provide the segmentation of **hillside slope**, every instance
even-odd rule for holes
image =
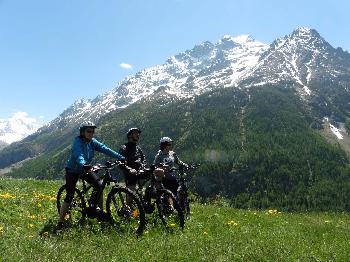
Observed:
[[[137,103],[118,113],[112,112],[101,119],[97,133],[99,139],[117,150],[125,141],[125,133],[129,127],[138,126],[143,130],[141,145],[150,163],[158,149],[159,137],[167,135],[175,140],[175,149],[183,160],[190,162],[200,162],[202,165],[193,182],[195,191],[203,197],[212,197],[219,194],[232,199],[233,205],[240,207],[253,207],[264,208],[275,206],[286,209],[349,209],[349,194],[345,192],[350,189],[349,162],[345,152],[338,146],[329,144],[323,137],[310,127],[314,121],[314,117],[293,89],[266,86],[253,89],[249,93],[233,88],[219,89],[188,100],[175,100],[171,103],[159,105],[164,102],[161,92],[151,100]],[[48,179],[60,177],[69,152],[69,146],[63,146],[49,154],[45,154],[23,164],[21,168],[15,170],[10,174],[14,177],[32,177]],[[65,144],[69,144],[74,137],[66,137]],[[105,161],[101,157],[98,161]]]

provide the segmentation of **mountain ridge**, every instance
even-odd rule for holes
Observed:
[[[115,88],[93,99],[79,99],[70,107],[65,110],[55,119],[32,135],[8,148],[9,152],[5,153],[0,151],[0,167],[22,160],[24,156],[31,157],[52,150],[63,142],[63,135],[70,136],[74,134],[79,123],[85,120],[99,121],[106,114],[127,109],[130,105],[140,101],[150,101],[157,97],[159,105],[175,100],[190,99],[216,88],[234,86],[249,93],[249,89],[258,87],[265,84],[282,85],[295,88],[301,97],[314,113],[314,127],[322,128],[323,117],[328,117],[330,124],[337,125],[337,121],[344,122],[350,111],[350,105],[348,105],[350,76],[347,65],[350,67],[350,54],[331,47],[314,29],[304,28],[298,28],[289,35],[276,40],[269,46],[259,42],[247,35],[235,37],[226,35],[216,43],[206,41],[190,49],[171,57],[163,64],[142,70],[133,76],[129,76],[120,81]],[[331,61],[322,58],[325,50]],[[50,137],[55,134],[57,141],[50,141]],[[322,79],[325,71],[329,77],[325,80]],[[327,70],[333,66],[338,73]],[[317,47],[316,51],[308,46],[312,44]],[[304,62],[315,62],[306,67]],[[16,152],[19,157],[10,156]],[[314,53],[318,54],[315,59]],[[26,149],[21,151],[21,147]]]

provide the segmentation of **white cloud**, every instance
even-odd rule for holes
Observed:
[[[132,69],[132,65],[125,63],[121,63],[120,66],[121,67],[124,69]]]

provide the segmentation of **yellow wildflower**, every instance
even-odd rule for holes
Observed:
[[[176,227],[176,224],[174,223],[169,224],[170,227]]]
[[[269,209],[271,210],[268,210],[267,214],[270,215],[274,215],[279,214],[278,210],[274,209]]]
[[[3,233],[4,231],[4,227],[0,226],[0,233]]]
[[[16,196],[12,194],[8,193],[4,193],[6,194],[0,194],[0,198],[8,199],[12,199],[17,197]]]
[[[42,200],[55,201],[56,199],[56,197],[54,196],[47,195],[40,193],[33,192],[33,194],[34,198],[38,200]]]
[[[209,234],[205,231],[204,230],[203,235],[207,235]]]
[[[31,228],[35,226],[32,224],[28,224],[28,228]]]
[[[226,223],[229,225],[237,226],[239,224],[233,220],[231,220]]]

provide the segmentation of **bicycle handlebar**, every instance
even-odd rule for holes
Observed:
[[[189,164],[191,165],[183,166],[178,167],[180,168],[172,167],[170,170],[170,171],[179,170],[181,171],[182,170],[190,171],[191,170],[197,169],[200,165],[201,164]]]
[[[129,168],[124,162],[117,160],[113,162],[111,162],[107,161],[104,165],[100,164],[95,164],[97,165],[92,166],[90,170],[94,173],[96,173],[102,170],[110,170],[116,167],[116,166],[128,168],[129,170]]]

